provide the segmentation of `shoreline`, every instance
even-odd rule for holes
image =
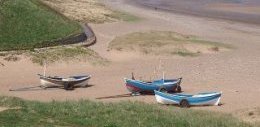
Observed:
[[[255,25],[259,26],[260,24],[260,12],[259,15],[251,16],[253,15],[244,15],[246,14],[242,15],[246,17],[242,18],[241,19],[241,14],[227,12],[227,14],[224,12],[218,11],[214,12],[213,10],[208,10],[210,12],[205,12],[206,10],[200,10],[197,12],[193,10],[177,9],[172,8],[170,9],[166,7],[162,7],[154,5],[150,5],[143,3],[139,3],[140,0],[125,0],[126,3],[135,6],[152,10],[164,11],[165,12],[177,14],[190,16],[194,16],[200,18],[208,18],[214,20],[220,20],[229,21],[235,23],[243,23],[251,25]],[[251,19],[250,21],[247,19]]]

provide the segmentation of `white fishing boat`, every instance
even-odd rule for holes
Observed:
[[[64,89],[68,90],[76,86],[86,87],[88,85],[88,81],[91,77],[91,75],[74,76],[72,76],[65,78],[57,76],[46,76],[39,74],[38,74],[40,77],[40,81],[42,86],[46,87],[59,86],[63,86],[64,88]]]
[[[223,92],[214,92],[200,93],[192,95],[193,94],[187,94],[177,93],[171,94],[163,92],[161,92],[156,90],[154,91],[157,102],[163,104],[176,104],[181,106],[182,107],[188,107],[194,105],[219,105],[222,93]]]

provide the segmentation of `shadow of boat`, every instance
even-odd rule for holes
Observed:
[[[186,107],[186,108],[190,108],[203,107],[212,107],[219,106],[220,107],[226,104],[222,103],[219,103],[218,105],[191,105],[188,107]],[[176,104],[161,104],[159,105],[166,106],[173,106],[181,108],[185,108],[185,107],[181,107],[180,105]]]
[[[121,98],[133,97],[138,96],[154,96],[154,93],[150,92],[141,92],[141,93],[137,95],[133,95],[132,93],[122,94],[109,96],[99,97],[95,99],[106,99]]]
[[[43,91],[47,90],[51,90],[64,89],[64,87],[62,86],[50,86],[46,87],[39,85],[38,86],[24,87],[23,88],[9,89],[9,91],[38,91],[45,90]],[[90,85],[83,86],[85,87],[79,86],[75,86],[69,90],[79,89],[77,88],[86,88],[94,86],[95,85],[88,84]]]
[[[126,93],[128,94],[123,94],[117,95],[107,96],[95,98],[100,100],[103,99],[109,99],[116,98],[120,98],[133,97],[131,93]]]

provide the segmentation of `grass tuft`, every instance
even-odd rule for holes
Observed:
[[[224,49],[228,49],[233,48],[229,45],[218,42],[214,42],[200,39],[200,38],[193,36],[187,35],[183,35],[178,33],[166,31],[151,31],[149,32],[140,32],[132,33],[118,37],[116,37],[109,45],[109,49],[107,50],[129,51],[137,51],[141,52],[145,54],[162,55],[170,55],[191,56],[196,56],[200,54],[201,53],[216,52],[220,51]]]
[[[18,56],[14,55],[10,55],[6,57],[5,56],[4,60],[14,62],[21,60],[20,59]]]
[[[61,46],[63,47],[58,47],[54,48],[44,49],[32,52],[31,51],[29,56],[30,56],[33,63],[38,63],[36,64],[44,65],[45,62],[49,64],[61,61],[67,61],[76,60],[83,61],[87,61],[94,65],[104,65],[108,63],[109,62],[105,59],[99,56],[97,53],[90,49],[78,46],[74,47],[75,46]]]
[[[142,20],[140,19],[142,18],[133,15],[126,12],[117,11],[113,11],[115,12],[111,15],[109,16],[115,19],[129,22],[134,22]]]
[[[98,24],[107,22],[124,21],[130,21],[130,22],[139,20],[139,18],[135,16],[125,12],[116,11],[111,9],[98,1],[94,0],[73,0],[75,1],[69,0],[43,0],[44,2],[50,6],[63,14],[71,19],[81,22],[85,23],[86,22],[90,23],[94,23]]]

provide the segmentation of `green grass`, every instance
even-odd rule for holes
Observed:
[[[110,17],[120,20],[128,22],[136,22],[141,20],[141,18],[133,15],[126,12],[118,11],[114,11],[114,13],[110,15]]]
[[[138,17],[133,15],[126,12],[118,11],[111,10],[111,14],[102,15],[98,17],[99,16],[89,16],[89,18],[84,21],[86,21],[90,23],[99,24],[108,23],[120,21],[131,22],[136,22],[141,20],[142,19]]]
[[[19,127],[38,126],[66,126],[83,127],[87,126],[96,127],[131,127],[135,126],[146,127],[216,127],[248,127],[252,126],[247,123],[242,122],[228,114],[224,114],[215,112],[200,111],[188,109],[182,109],[174,107],[169,106],[169,107],[164,106],[164,107],[156,105],[149,105],[144,103],[138,102],[105,103],[95,102],[85,100],[75,101],[68,101],[62,102],[54,101],[46,103],[35,101],[28,101],[22,100],[18,98],[6,97],[0,97],[0,107],[8,107],[11,109],[0,112],[0,126],[15,126]]]
[[[196,56],[202,53],[212,52],[216,52],[223,49],[230,49],[233,47],[231,46],[223,43],[210,41],[201,39],[197,37],[189,35],[183,35],[178,33],[167,31],[152,31],[148,32],[139,32],[127,34],[116,38],[110,42],[109,46],[109,50],[128,51],[137,51],[141,52],[145,54],[164,55],[170,55],[191,56]]]
[[[45,62],[49,64],[62,61],[69,61],[76,60],[83,61],[87,61],[94,65],[104,65],[108,63],[108,61],[97,54],[97,53],[90,49],[78,46],[61,46],[63,47],[58,47],[46,49],[44,49],[29,53],[29,57],[31,57],[32,62],[41,65],[43,65]]]
[[[0,51],[7,50],[12,50],[29,49],[34,48],[46,43],[50,43],[55,40],[68,36],[80,33],[82,31],[80,25],[76,22],[72,21],[61,15],[38,0],[0,0]]]

